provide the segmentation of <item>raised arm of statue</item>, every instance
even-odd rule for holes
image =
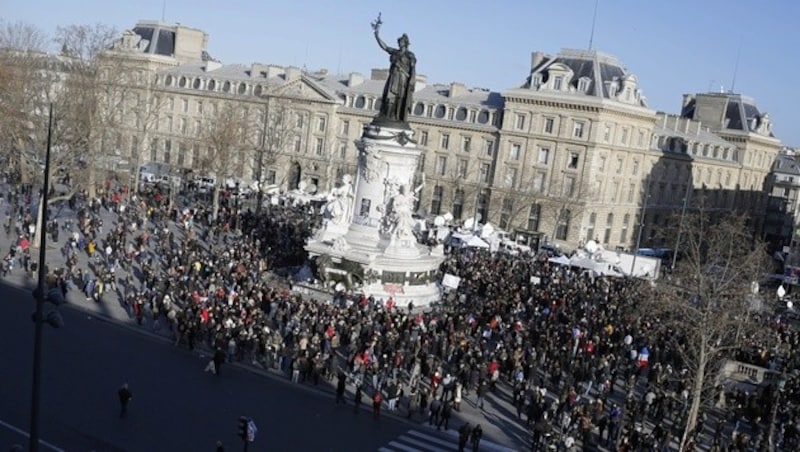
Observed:
[[[380,47],[386,52],[390,54],[397,49],[390,48],[380,37],[379,34],[379,30],[382,23],[380,12],[378,16],[375,21],[371,23],[371,25],[374,31],[374,35]]]

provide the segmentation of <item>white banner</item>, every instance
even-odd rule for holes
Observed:
[[[448,288],[457,289],[460,283],[461,279],[460,277],[450,274],[444,274],[442,281],[442,285]]]

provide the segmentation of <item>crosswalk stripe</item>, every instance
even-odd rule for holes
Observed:
[[[444,447],[448,449],[455,450],[459,448],[454,444],[448,441],[443,440],[437,437],[432,436],[416,430],[410,430],[407,434],[426,440],[426,441],[433,442]]]
[[[424,442],[410,437],[405,435],[403,435],[398,439],[406,443],[412,444],[421,448],[424,450],[432,452],[446,452],[446,450],[439,448],[434,444]]]
[[[395,452],[399,451],[406,452],[450,452],[458,450],[457,442],[459,437],[458,432],[453,429],[449,429],[443,432],[446,437],[441,437],[439,432],[412,429],[397,437],[384,446],[378,449],[379,452]],[[479,446],[482,451],[501,452],[514,452],[514,449],[510,448],[482,439]],[[453,439],[448,441],[448,437]]]
[[[419,452],[418,449],[406,446],[396,441],[391,441],[388,446],[391,446],[396,449],[402,450],[408,452]]]

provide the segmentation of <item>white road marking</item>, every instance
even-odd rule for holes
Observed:
[[[29,438],[30,434],[26,431],[0,420],[0,425],[1,425],[25,437],[25,438]],[[56,452],[65,452],[65,450],[58,447],[39,438],[39,443],[43,446]]]

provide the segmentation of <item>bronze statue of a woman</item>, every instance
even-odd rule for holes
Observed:
[[[380,16],[372,24],[375,37],[380,47],[390,55],[390,65],[389,74],[385,84],[378,117],[376,118],[378,122],[384,121],[391,123],[407,123],[408,115],[411,111],[416,74],[415,72],[416,58],[412,51],[408,51],[409,41],[408,35],[404,34],[398,39],[398,48],[389,47],[379,36],[379,30],[382,23]]]

